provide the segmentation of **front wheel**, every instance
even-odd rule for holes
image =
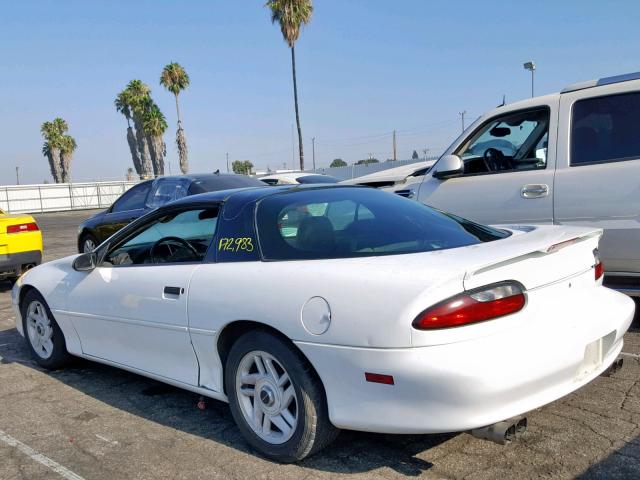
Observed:
[[[300,460],[317,452],[333,441],[339,432],[329,421],[325,393],[321,383],[306,359],[282,338],[264,331],[251,331],[239,338],[231,348],[225,370],[225,385],[233,417],[241,432],[252,446],[269,458],[283,462],[292,462]]]
[[[67,352],[65,340],[62,332],[54,318],[46,302],[40,293],[35,290],[30,290],[25,296],[21,304],[21,311],[24,335],[33,358],[42,367],[48,369],[58,369],[68,364],[72,359],[71,355]]]
[[[97,239],[92,233],[86,233],[82,235],[80,242],[80,253],[89,253],[93,251],[97,247],[99,243]]]

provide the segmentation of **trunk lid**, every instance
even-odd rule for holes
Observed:
[[[572,227],[540,226],[530,227],[512,226],[507,228],[512,232],[512,236],[499,241],[481,244],[484,260],[479,259],[468,266],[464,279],[464,289],[468,290],[504,280],[517,280],[529,291],[582,273],[592,268],[595,264],[594,249],[596,249],[603,230],[594,228]]]

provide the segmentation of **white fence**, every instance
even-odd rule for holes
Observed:
[[[5,186],[0,187],[0,208],[8,213],[28,213],[105,208],[109,206],[123,193],[137,183],[132,181],[114,181],[110,182],[95,182],[64,184],[52,184]]]

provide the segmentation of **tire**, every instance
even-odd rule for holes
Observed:
[[[290,344],[282,338],[264,330],[255,330],[242,335],[232,346],[226,363],[225,374],[225,386],[232,414],[239,429],[251,446],[268,458],[285,463],[296,462],[321,450],[335,439],[340,431],[329,422],[326,398],[323,386],[308,361]],[[261,429],[261,435],[256,432],[254,425],[264,425],[268,416],[268,433]],[[260,419],[255,423],[250,423],[249,418],[255,415]],[[259,371],[257,362],[261,363],[265,374]],[[245,383],[241,378],[252,379]]]
[[[79,253],[88,253],[97,247],[99,243],[98,239],[91,233],[86,233],[82,234],[79,244]]]
[[[23,330],[26,342],[33,358],[41,367],[51,370],[62,368],[70,363],[73,357],[68,353],[63,333],[54,318],[46,302],[40,293],[35,290],[29,290],[25,296],[20,307],[23,325]]]

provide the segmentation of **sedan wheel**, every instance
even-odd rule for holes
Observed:
[[[319,451],[335,439],[339,432],[329,421],[326,397],[322,383],[305,357],[285,338],[263,330],[253,330],[242,335],[232,346],[225,364],[225,388],[234,420],[249,443],[264,455],[279,462],[292,462],[300,460]]]
[[[236,374],[236,394],[245,420],[257,435],[264,440],[272,444],[282,444],[291,438],[297,426],[298,420],[298,410],[295,390],[288,373],[272,355],[263,351],[253,351],[246,354],[242,360]]]
[[[20,308],[22,319],[23,331],[29,348],[35,361],[41,366],[48,369],[59,369],[69,363],[72,358],[66,348],[66,343],[62,332],[42,295],[35,290],[29,290],[21,301]]]
[[[97,242],[94,236],[90,234],[88,234],[82,238],[82,252],[80,253],[89,253],[96,249],[97,243]]]

